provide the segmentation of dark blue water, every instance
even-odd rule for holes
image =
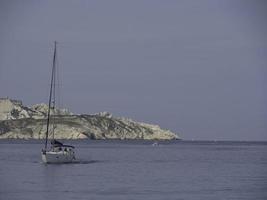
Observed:
[[[178,199],[199,200],[240,199],[245,200],[249,199],[267,200],[267,143],[239,142],[161,142],[159,146],[151,146],[152,142],[134,141],[71,141],[70,143],[76,146],[76,154],[81,161],[76,164],[46,165],[41,163],[40,152],[43,146],[40,141],[1,140],[0,145],[0,200],[43,200],[47,199],[64,200],[68,199],[119,200],[133,199],[159,200]]]

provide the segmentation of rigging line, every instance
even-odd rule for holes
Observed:
[[[52,111],[53,111],[52,114],[52,139],[54,140],[55,123],[56,113],[56,70],[57,72],[56,66],[57,50],[57,48],[55,48],[55,53],[54,58],[55,56],[54,60],[55,58],[54,63],[54,71],[53,86],[53,90]]]
[[[45,149],[46,152],[47,148],[48,134],[49,130],[50,114],[51,103],[52,97],[52,93],[54,78],[55,65],[56,49],[56,42],[55,40],[54,49],[53,63],[52,70],[51,80],[50,89],[49,99],[48,112],[47,122],[46,133]]]
[[[57,53],[56,60],[56,79],[57,83],[55,83],[57,87],[56,89],[57,91],[56,95],[57,103],[57,107],[59,110],[59,112],[61,107],[62,109],[62,102],[61,95],[62,91],[60,90],[61,88],[60,89],[61,83],[61,81],[59,73],[60,70],[59,69],[60,65],[59,67],[58,55],[58,51]]]

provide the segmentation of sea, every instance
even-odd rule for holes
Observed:
[[[65,142],[76,147],[77,162],[72,164],[42,164],[41,159],[41,150],[44,146],[42,140],[0,140],[0,200],[69,200],[146,200],[267,200],[267,142],[242,142],[220,141],[160,141],[157,145],[153,145],[153,141],[115,140],[82,140]]]

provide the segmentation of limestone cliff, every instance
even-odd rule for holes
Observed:
[[[150,139],[148,140],[157,139],[162,139],[166,140],[175,139],[179,139],[178,135],[168,130],[164,130],[159,127],[160,126],[136,122],[132,120],[123,118],[117,118],[106,112],[90,115],[75,115],[66,110],[61,110],[57,109],[54,114],[55,128],[54,134],[56,139],[83,139],[87,138],[92,139]],[[0,139],[7,138],[30,139],[41,139],[45,138],[47,105],[43,104],[38,104],[31,107],[23,106],[22,101],[11,100],[7,98],[0,100]]]

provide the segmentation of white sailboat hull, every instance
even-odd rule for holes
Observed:
[[[59,163],[57,164],[64,163],[70,163],[75,161],[75,157],[74,152],[59,151],[59,152],[52,151],[48,151],[46,152],[42,152],[42,161],[45,163]]]

